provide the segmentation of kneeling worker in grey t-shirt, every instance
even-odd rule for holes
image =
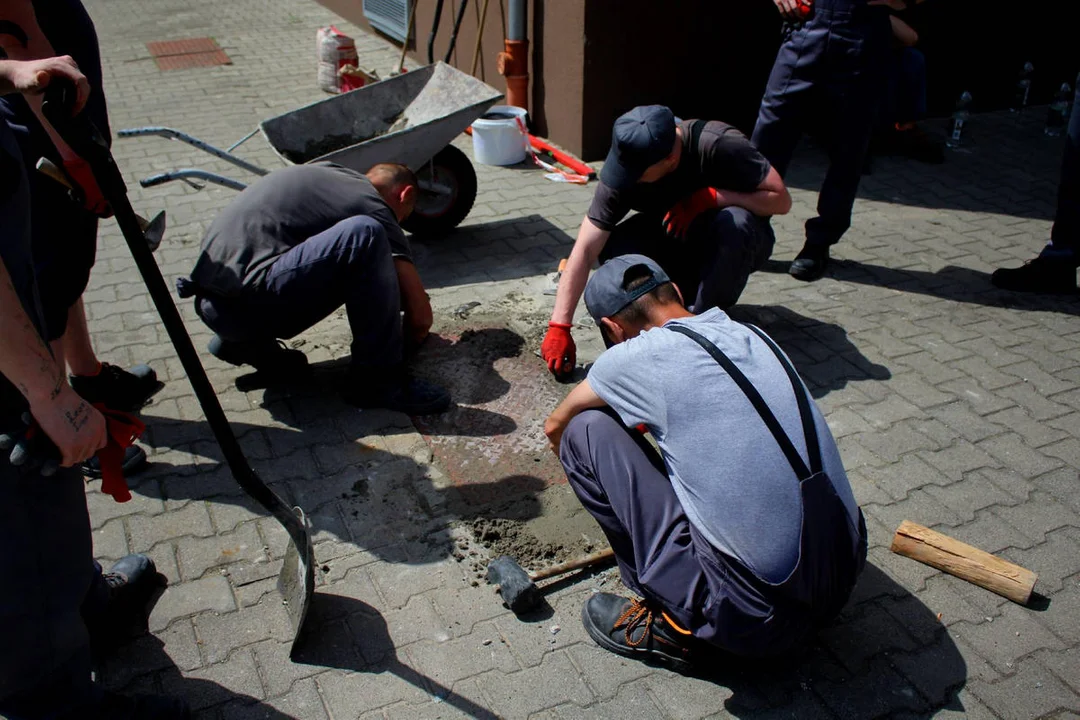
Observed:
[[[761,330],[734,322],[717,308],[696,316],[685,310],[680,292],[656,263],[638,254],[609,260],[594,274],[585,291],[585,301],[610,348],[597,359],[588,376],[549,417],[545,429],[579,499],[600,524],[616,554],[624,583],[643,598],[632,601],[612,594],[594,594],[582,609],[586,630],[602,647],[623,655],[680,664],[691,662],[704,643],[740,655],[764,656],[782,652],[840,612],[865,562],[866,531],[829,428],[786,356]],[[633,429],[643,424],[656,440],[660,455]]]

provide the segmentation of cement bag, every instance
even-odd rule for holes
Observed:
[[[338,93],[342,91],[339,70],[347,65],[357,66],[358,62],[358,56],[354,40],[342,33],[334,25],[324,28],[320,28],[317,32],[317,49],[318,67],[317,76],[319,87],[324,91],[330,93]]]

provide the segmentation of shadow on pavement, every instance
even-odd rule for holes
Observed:
[[[696,676],[729,688],[734,693],[725,703],[725,710],[738,718],[776,717],[780,711],[787,717],[817,717],[831,715],[846,718],[878,717],[891,713],[924,716],[943,709],[964,712],[958,694],[967,680],[967,665],[944,624],[921,601],[873,565],[868,563],[845,610],[833,625],[821,631],[816,642],[789,657],[765,660],[718,661],[713,672],[700,673]]]
[[[862,354],[841,326],[805,316],[783,306],[737,305],[727,312],[734,320],[754,324],[769,334],[792,360],[814,398],[820,398],[833,391],[842,389],[850,382],[889,379],[892,375],[887,367],[872,362]]]
[[[106,688],[125,694],[162,694],[184,699],[197,717],[258,718],[269,720],[293,720],[293,716],[283,713],[251,696],[231,690],[210,680],[184,676],[173,660],[166,652],[162,640],[148,633],[130,644],[118,649],[98,671],[101,680]],[[199,714],[209,707],[221,715]]]
[[[462,226],[443,238],[425,243],[414,241],[414,255],[425,286],[430,289],[480,282],[511,280],[556,272],[558,262],[557,257],[568,254],[573,238],[538,213],[527,216]],[[555,247],[564,249],[553,254]]]
[[[421,690],[431,698],[432,706],[429,717],[440,717],[439,705],[443,703],[470,717],[486,720],[496,720],[495,714],[403,662],[399,659],[384,618],[376,609],[358,600],[338,595],[319,592],[314,597],[305,625],[305,633],[293,659],[297,663],[371,674],[388,673]]]
[[[453,555],[455,546],[447,526],[456,521],[466,522],[477,517],[504,518],[519,522],[538,516],[542,510],[538,497],[548,484],[535,477],[523,474],[508,475],[492,481],[460,487],[407,454],[396,453],[349,438],[331,440],[302,430],[231,422],[248,459],[263,480],[288,503],[302,507],[310,518],[316,543],[332,539],[353,544],[389,562],[424,564]],[[175,464],[151,456],[148,468],[128,480],[132,493],[169,501],[204,500],[239,506],[273,524],[267,513],[238,487],[203,421],[183,421],[144,414],[148,444],[190,453],[191,463]],[[403,451],[428,452],[421,441]],[[394,439],[394,428],[379,437]],[[233,526],[222,526],[217,531],[230,532]]]
[[[1026,219],[1053,220],[1056,208],[1056,190],[1060,173],[1063,140],[1048,141],[1043,134],[1042,118],[1037,118],[1038,112],[1022,118],[1003,113],[976,114],[966,127],[965,146],[957,150],[946,149],[944,164],[928,164],[904,157],[875,154],[871,164],[872,171],[861,178],[858,199],[910,207],[991,214]],[[806,136],[797,151],[784,180],[788,186],[818,193],[829,161],[820,139]],[[931,135],[943,142],[945,119],[932,119],[919,124]]]

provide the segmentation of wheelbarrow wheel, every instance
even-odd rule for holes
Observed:
[[[440,151],[416,173],[420,184],[420,189],[415,209],[408,219],[402,223],[404,229],[421,239],[436,238],[452,231],[471,211],[477,195],[477,177],[471,161],[465,153],[449,144]]]

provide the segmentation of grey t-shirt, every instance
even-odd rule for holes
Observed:
[[[373,185],[362,173],[329,162],[293,166],[275,171],[257,181],[247,188],[215,218],[204,238],[202,249],[190,278],[200,292],[208,292],[228,297],[239,295],[243,288],[257,284],[277,257],[309,238],[350,217],[367,216],[379,222],[386,230],[393,256],[411,260],[411,248],[394,214]]]
[[[672,486],[690,522],[718,550],[740,561],[758,577],[773,584],[783,581],[794,568],[798,558],[802,516],[801,498],[797,477],[773,437],[744,394],[713,358],[696,342],[665,327],[647,331],[602,353],[586,379],[599,397],[614,409],[628,428],[644,423],[658,442]],[[760,338],[716,308],[697,316],[668,322],[689,327],[710,340],[736,364],[760,393],[803,458],[807,460],[806,443],[791,383],[776,356]],[[856,525],[858,509],[833,438],[819,409],[811,402],[825,470]]]

